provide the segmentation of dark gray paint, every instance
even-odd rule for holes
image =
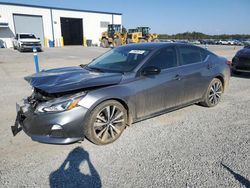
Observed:
[[[54,114],[46,113],[31,115],[30,119],[42,117],[39,123],[43,125],[43,129],[39,130],[40,134],[47,135],[51,125],[61,121],[58,117],[70,120],[67,132],[75,132],[82,133],[80,137],[84,139],[84,124],[90,113],[97,105],[106,100],[113,99],[120,101],[128,110],[129,120],[129,124],[150,117],[188,105],[201,101],[212,79],[216,77],[222,80],[224,84],[224,88],[227,88],[230,75],[230,71],[229,67],[226,63],[226,59],[212,55],[207,57],[205,61],[163,70],[158,75],[142,76],[141,72],[148,59],[146,59],[133,71],[122,75],[118,73],[102,73],[90,72],[86,70],[82,70],[80,67],[72,68],[55,69],[34,75],[29,79],[30,83],[35,87],[42,89],[44,84],[44,90],[48,92],[63,91],[68,91],[67,82],[74,89],[78,83],[77,80],[84,80],[79,82],[80,88],[84,89],[89,87],[88,83],[95,83],[95,86],[101,86],[88,91],[79,104],[80,105],[78,115],[72,115],[72,110]],[[178,49],[178,46],[183,44],[174,43],[174,44],[165,43],[155,44],[157,43],[135,45],[135,48],[149,48],[153,49],[150,56],[163,47],[174,46]],[[70,143],[70,141],[64,141],[68,138],[79,138],[79,134],[73,134],[63,140],[61,137],[59,141],[55,142],[55,138],[49,139],[45,136],[44,140],[39,139],[40,142],[61,143]],[[36,121],[27,120],[23,123],[28,125],[36,130]],[[77,123],[74,119],[82,119],[81,123]],[[89,77],[93,73],[93,77]],[[79,118],[74,118],[76,116]]]

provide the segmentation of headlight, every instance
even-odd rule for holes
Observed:
[[[41,104],[36,107],[35,113],[52,112],[60,112],[70,110],[76,107],[80,101],[84,96],[68,98],[63,98],[52,101],[49,101]]]
[[[63,102],[57,103],[51,105],[45,106],[47,105],[42,105],[37,107],[36,112],[60,112],[73,109],[74,108],[78,105],[78,102],[82,99],[80,98],[73,100],[68,100]]]

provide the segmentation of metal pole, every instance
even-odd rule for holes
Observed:
[[[33,45],[33,50],[34,60],[36,71],[36,73],[41,72],[39,70],[39,66],[38,59],[37,50],[35,45]]]

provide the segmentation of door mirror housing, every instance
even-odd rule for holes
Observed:
[[[153,66],[150,66],[143,68],[142,73],[142,75],[146,76],[151,75],[156,75],[160,73],[161,71],[161,69],[157,67]]]

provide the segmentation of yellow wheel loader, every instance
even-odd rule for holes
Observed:
[[[135,29],[129,29],[128,32],[127,39],[127,43],[134,43],[151,42],[159,42],[158,36],[157,34],[153,34],[149,33],[150,28],[148,27],[138,27]]]
[[[138,41],[141,42],[159,42],[158,35],[156,34],[152,34],[148,31],[150,31],[150,28],[148,27],[137,27],[138,32],[141,32],[142,34],[142,36],[140,40]]]
[[[139,41],[142,37],[142,33],[137,31],[139,30],[137,29],[130,29],[128,30],[127,39],[127,43],[138,43]]]
[[[109,24],[108,26],[108,30],[102,33],[101,40],[100,38],[101,44],[101,46],[105,48],[112,47],[110,46],[116,47],[121,45],[126,44],[127,36],[127,32],[123,30],[122,26],[118,24]]]

